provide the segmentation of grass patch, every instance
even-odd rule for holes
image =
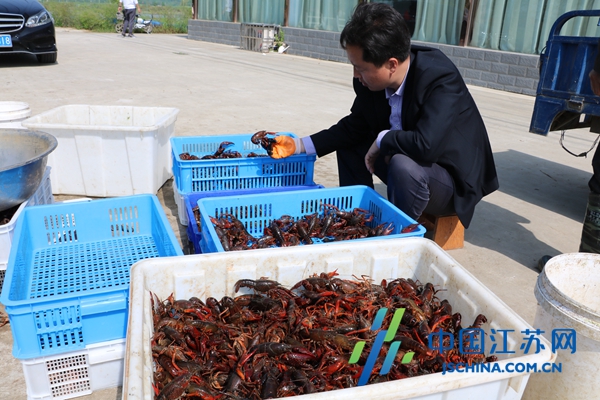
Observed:
[[[68,27],[99,32],[114,32],[118,2],[117,0],[107,3],[80,3],[51,1],[44,1],[43,4],[50,12],[54,18],[56,27]],[[141,18],[148,19],[152,16],[155,21],[160,21],[162,25],[154,27],[153,33],[187,33],[187,27],[188,21],[192,16],[191,7],[182,6],[146,5],[139,3],[142,10]]]

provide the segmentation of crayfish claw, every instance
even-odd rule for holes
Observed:
[[[263,130],[255,133],[251,138],[252,143],[256,144],[260,144],[262,139],[267,136],[267,131]]]
[[[267,137],[268,135],[272,136],[276,136],[278,134],[275,132],[270,132],[263,130],[255,133],[251,138],[252,143],[259,144],[266,150],[269,155],[272,155],[273,146],[276,142],[275,143],[275,139]]]

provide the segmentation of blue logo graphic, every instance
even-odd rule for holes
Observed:
[[[356,386],[362,386],[367,384],[384,342],[391,342],[389,349],[381,368],[379,374],[384,375],[388,373],[391,367],[402,341],[393,341],[405,310],[403,307],[395,310],[393,317],[388,330],[382,330],[377,334],[374,342],[358,382]],[[358,362],[366,343],[365,341],[360,341],[356,343],[349,360],[349,364],[354,364]],[[372,332],[380,329],[387,313],[387,308],[381,308],[378,311],[371,327]],[[414,352],[407,352],[402,359],[401,364],[405,364],[410,363],[414,355]]]
[[[552,352],[555,353],[559,349],[563,349],[565,350],[570,349],[572,354],[576,352],[576,331],[573,329],[568,329],[565,328],[561,329],[553,329],[551,338],[552,342]]]
[[[490,349],[490,354],[513,354],[517,352],[508,349],[508,332],[513,332],[516,330],[508,329],[491,329],[491,333],[489,338],[493,344]],[[502,342],[496,340],[496,334],[500,334],[502,337]]]
[[[459,352],[462,354],[483,354],[485,349],[485,332],[480,328],[464,328],[458,332],[457,337],[459,341]],[[552,351],[554,354],[558,350],[570,350],[572,354],[576,352],[576,333],[575,329],[557,328],[552,330],[551,340],[552,344]],[[545,348],[540,338],[545,331],[538,329],[526,329],[520,332],[523,336],[519,348],[525,354],[538,353]],[[492,344],[490,348],[489,354],[512,354],[517,353],[513,350],[508,350],[508,333],[516,331],[509,329],[491,329],[490,334],[488,338]],[[451,350],[454,346],[454,334],[440,330],[430,334],[428,338],[428,345],[431,350],[435,350],[442,354],[444,351]]]
[[[479,328],[467,328],[459,330],[459,352],[462,354],[483,354],[485,349],[484,334],[485,336],[483,329]]]
[[[526,329],[525,331],[521,331],[525,336],[524,340],[526,341],[521,344],[520,349],[524,351],[525,355],[529,353],[532,343],[535,344],[535,354],[538,354],[542,350],[546,348],[541,342],[539,337],[545,332],[539,329],[533,330]]]

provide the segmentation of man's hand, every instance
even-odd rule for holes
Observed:
[[[373,143],[365,156],[365,163],[366,167],[371,174],[373,174],[375,170],[375,162],[379,155],[380,151],[380,150],[377,145],[376,139]]]
[[[594,70],[591,70],[589,74],[590,82],[591,87],[594,94],[596,95],[600,95],[600,74]]]
[[[285,158],[290,156],[294,154],[296,150],[296,145],[294,139],[289,136],[282,135],[274,137],[275,143],[272,147],[271,157],[277,159]]]

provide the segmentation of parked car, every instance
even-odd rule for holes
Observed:
[[[35,55],[40,63],[55,63],[57,59],[57,49],[55,37],[54,19],[48,11],[36,0],[0,0],[0,56],[6,54],[25,53]]]

